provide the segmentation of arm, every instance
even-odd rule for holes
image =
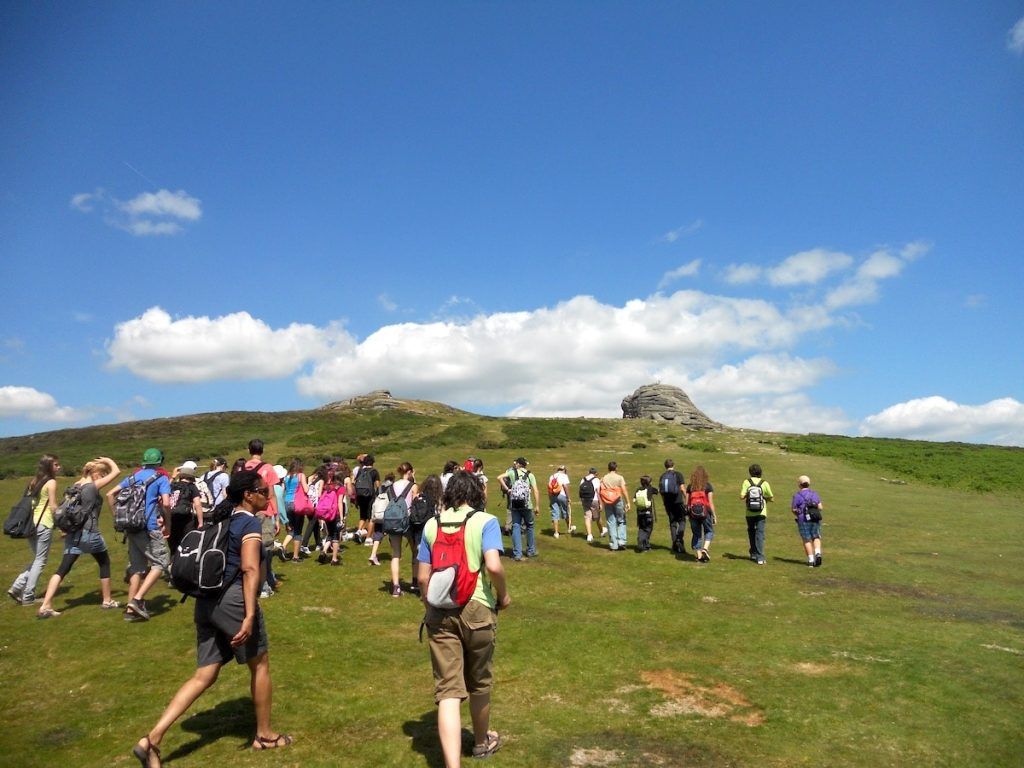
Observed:
[[[504,570],[502,565],[499,551],[495,549],[491,549],[484,552],[484,565],[487,571],[491,583],[495,590],[495,596],[498,608],[503,609],[509,607],[511,599],[508,593]]]
[[[204,523],[202,503],[198,494],[193,499],[192,503],[193,511],[197,518],[198,526],[202,527]]]
[[[299,483],[305,493],[308,495],[309,486],[308,484],[308,480],[304,474],[305,473],[299,473]]]
[[[707,494],[709,505],[711,512],[712,523],[715,524],[717,523],[716,511],[714,505],[713,492],[708,492]]]
[[[93,481],[98,491],[117,478],[120,473],[120,469],[114,460],[107,457],[98,457],[96,461],[101,461],[106,463],[108,467],[108,472],[102,478]]]
[[[241,549],[241,570],[243,582],[243,594],[245,610],[245,614],[238,633],[231,639],[231,644],[234,648],[245,643],[251,635],[258,605],[258,593],[260,585],[260,554],[262,546],[261,535],[254,533],[249,533],[243,539]]]
[[[539,512],[541,508],[540,504],[539,493],[536,480],[536,476],[531,473],[531,480],[532,490],[534,502],[534,510]]]
[[[170,535],[169,521],[170,519],[170,495],[166,493],[160,494],[157,512],[158,522],[166,538]]]
[[[44,486],[44,492],[46,493],[50,510],[53,511],[57,510],[58,504],[56,498],[56,479],[50,479]]]

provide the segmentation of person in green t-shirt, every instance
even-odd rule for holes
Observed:
[[[762,469],[759,464],[754,463],[748,467],[749,477],[742,484],[740,495],[745,505],[750,559],[760,565],[765,565],[765,535],[767,508],[767,504],[773,500],[770,484],[762,478]]]

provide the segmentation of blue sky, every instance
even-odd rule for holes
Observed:
[[[1024,324],[1021,257],[1024,250],[1024,3],[371,3],[63,4],[11,2],[0,10],[0,435],[207,411],[303,409],[377,388],[493,414],[618,416],[620,398],[652,380],[679,385],[713,418],[738,427],[1024,444],[1024,367],[1016,333]]]

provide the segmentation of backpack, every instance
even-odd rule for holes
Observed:
[[[524,509],[528,507],[528,503],[530,495],[529,471],[520,475],[519,470],[515,468],[514,473],[515,478],[508,492],[511,508],[520,509]]]
[[[388,490],[392,485],[389,484],[381,486],[379,491],[371,506],[371,520],[376,523],[382,522],[383,518],[384,512],[390,502]]]
[[[819,506],[819,501],[815,500],[817,496],[816,494],[812,495],[801,492],[802,503],[801,504],[801,511],[805,517],[810,522],[822,522],[822,517]]]
[[[580,501],[587,510],[592,506],[596,493],[593,485],[591,476],[587,476],[582,479],[579,485],[579,489],[578,493]]]
[[[765,502],[763,490],[761,487],[763,480],[756,482],[751,478],[746,497],[746,508],[748,512],[759,513],[763,512],[765,507]]]
[[[702,489],[690,492],[688,513],[691,518],[695,520],[703,520],[711,516],[711,510],[708,498],[705,491]]]
[[[607,486],[602,483],[599,493],[602,503],[610,505],[614,505],[620,500],[622,492],[620,488]]]
[[[409,509],[409,520],[410,524],[418,527],[424,525],[435,513],[428,501],[426,497],[420,494],[413,501]]]
[[[113,524],[115,532],[130,533],[140,532],[147,529],[146,498],[149,486],[161,476],[157,471],[145,482],[138,481],[136,473],[129,478],[129,484],[121,488],[115,498],[113,509]]]
[[[220,475],[226,474],[222,471],[208,472],[197,479],[195,484],[198,492],[204,516],[214,508],[219,500],[215,498],[214,489],[214,480]]]
[[[410,518],[410,509],[406,497],[412,489],[412,482],[408,482],[401,494],[396,496],[392,486],[388,487],[387,494],[389,502],[383,513],[382,520],[382,529],[385,534],[403,535],[409,530]]]
[[[374,496],[375,491],[372,471],[367,467],[360,467],[356,474],[355,483],[355,490],[357,498],[369,498]]]
[[[317,519],[327,522],[333,521],[338,517],[339,511],[339,507],[338,486],[331,485],[324,488],[317,502],[315,509],[315,515]]]
[[[187,516],[191,517],[194,513],[192,501],[194,497],[192,490],[189,486],[195,485],[183,480],[176,480],[171,482],[170,505],[171,515],[176,516]]]
[[[77,484],[73,484],[65,490],[64,496],[54,515],[54,525],[65,533],[73,533],[83,528],[89,516],[81,498],[82,486]]]
[[[27,487],[25,493],[12,507],[3,527],[4,533],[13,538],[25,538],[34,533],[36,529],[36,524],[34,518],[34,510],[39,498],[39,493],[32,494]]]
[[[661,494],[667,497],[676,497],[680,494],[679,475],[675,470],[668,470],[661,475],[659,482],[659,487]]]
[[[653,506],[653,505],[648,492],[646,488],[639,488],[634,497],[634,501],[638,514],[643,513],[649,513]]]
[[[442,522],[440,513],[434,514],[437,526],[435,539],[431,548],[431,571],[426,590],[427,603],[436,608],[446,610],[461,608],[468,603],[475,591],[480,572],[469,569],[465,543],[465,533],[468,522],[477,511],[473,510],[460,522]],[[455,527],[454,531],[444,530]]]
[[[171,584],[183,593],[182,602],[187,597],[217,597],[225,587],[224,580],[230,523],[233,513],[217,516],[201,527],[190,530],[181,539],[170,565]],[[252,514],[241,510],[240,514]]]
[[[549,480],[548,489],[549,494],[553,496],[558,496],[562,494],[563,490],[563,485],[558,481],[557,475],[553,475]]]

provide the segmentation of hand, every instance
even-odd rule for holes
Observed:
[[[248,640],[251,635],[254,618],[250,616],[243,619],[239,632],[231,639],[231,647],[237,647],[242,645]]]
[[[498,601],[498,609],[502,610],[506,609],[510,606],[511,602],[511,598],[509,594],[505,593]]]

